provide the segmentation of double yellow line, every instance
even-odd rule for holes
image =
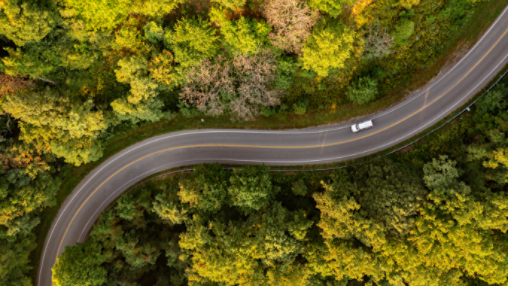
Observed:
[[[130,166],[142,160],[157,154],[174,150],[188,148],[211,147],[249,148],[272,149],[301,149],[320,148],[344,144],[347,143],[363,139],[382,132],[397,125],[425,109],[443,97],[447,94],[460,83],[483,61],[505,36],[508,32],[508,28],[502,35],[483,57],[455,84],[445,92],[432,101],[421,108],[400,120],[384,128],[372,133],[349,140],[326,144],[302,146],[264,146],[254,145],[232,144],[201,144],[182,146],[174,147],[161,150],[148,154],[124,166],[106,179],[93,191],[81,205],[80,207],[74,215],[68,225],[60,243],[57,254],[60,252],[63,242],[70,227],[77,215],[90,198],[107,182],[116,175]]]

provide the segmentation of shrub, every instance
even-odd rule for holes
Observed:
[[[265,117],[269,117],[273,116],[277,114],[277,110],[274,108],[262,108],[261,110],[261,114]]]
[[[367,103],[373,100],[377,96],[378,92],[378,82],[370,77],[363,77],[359,79],[359,80],[348,87],[346,94],[349,100],[355,104],[359,105]]]
[[[395,31],[391,33],[394,39],[394,44],[399,46],[403,46],[408,45],[408,40],[414,32],[415,23],[411,21],[406,19],[400,22],[395,28]]]
[[[309,101],[307,100],[309,99],[300,99],[297,103],[293,104],[294,113],[298,115],[304,115],[306,112],[307,106]]]
[[[278,63],[276,72],[279,77],[275,80],[275,84],[278,89],[285,90],[291,87],[292,83],[293,83],[293,79],[299,67],[299,63],[295,63],[291,58],[283,58],[278,61]]]
[[[294,195],[299,196],[306,196],[307,192],[307,187],[304,181],[305,180],[299,179],[301,180],[295,181],[292,185],[292,191]]]

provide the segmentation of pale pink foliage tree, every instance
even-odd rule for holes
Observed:
[[[305,1],[297,0],[266,0],[263,4],[263,14],[269,24],[273,27],[273,31],[268,35],[273,45],[288,52],[295,53],[301,56],[301,51],[303,44],[307,39],[311,33],[313,27],[317,22],[320,16],[319,11],[313,9],[308,6]]]
[[[231,59],[219,56],[212,61],[205,59],[199,65],[192,67],[186,75],[186,83],[180,94],[180,99],[189,104],[194,106],[199,110],[209,115],[216,116],[228,112],[232,114],[234,119],[245,120],[250,120],[260,113],[261,108],[275,106],[280,103],[279,97],[280,91],[275,89],[271,89],[276,78],[275,72],[277,65],[275,56],[270,50],[262,50],[252,55],[243,55],[237,54]]]

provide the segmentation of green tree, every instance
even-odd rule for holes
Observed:
[[[267,206],[274,197],[280,190],[280,189],[271,184],[271,177],[269,173],[269,167],[265,166],[249,166],[241,168],[234,169],[233,174],[230,179],[231,184],[228,190],[233,205],[241,208],[246,213],[259,210],[264,207]]]
[[[326,77],[332,68],[343,68],[346,60],[350,57],[353,47],[355,33],[340,21],[333,21],[329,19],[322,19],[315,27],[303,48],[303,55],[301,59],[303,63],[303,69],[312,70],[322,77]]]
[[[53,84],[55,81],[46,78],[47,76],[56,71],[62,59],[57,57],[53,50],[47,50],[46,54],[44,54],[43,50],[37,46],[31,46],[28,50],[6,48],[9,54],[9,57],[2,58],[4,72],[8,75],[15,76],[24,76],[29,75],[35,79],[42,79]]]
[[[71,286],[78,285],[93,286],[95,285],[100,286],[108,280],[106,278],[107,272],[101,265],[104,261],[104,257],[102,253],[101,247],[97,242],[89,241],[82,244],[77,244],[71,247],[66,247],[65,252],[58,257],[56,263],[52,269],[53,274],[52,278],[53,282],[56,286]]]
[[[406,19],[404,19],[399,22],[395,27],[394,31],[392,33],[393,39],[394,37],[394,44],[400,46],[404,46],[409,44],[408,39],[414,34],[415,24],[414,22]]]
[[[292,193],[298,196],[303,196],[307,195],[307,191],[308,189],[303,180],[297,180],[299,181],[295,181],[292,186]]]
[[[456,166],[456,162],[452,160],[448,159],[448,156],[440,156],[439,159],[433,159],[432,162],[428,163],[424,166],[424,173],[425,171],[424,181],[428,188],[433,189],[437,189],[441,190],[445,189],[449,187],[454,187],[457,182],[456,180],[459,176],[459,172]]]
[[[245,7],[246,0],[212,0],[211,2],[217,3],[226,8],[233,10],[235,10],[235,8],[241,9],[244,5]]]
[[[151,21],[143,27],[147,41],[153,44],[155,44],[158,42],[163,40],[164,36],[164,29],[157,24],[156,22],[152,21]]]
[[[115,31],[114,36],[114,41],[111,43],[111,47],[115,50],[120,51],[127,51],[138,56],[145,55],[149,54],[152,50],[153,47],[147,41],[146,34],[145,37],[138,26],[142,24],[134,18],[130,18],[128,22],[123,25],[122,27]]]
[[[119,69],[115,70],[115,73],[118,81],[122,83],[127,83],[131,85],[130,93],[127,99],[129,103],[138,104],[141,100],[145,100],[157,96],[158,92],[157,90],[158,86],[157,82],[148,76],[148,64],[146,58],[139,56],[123,59],[118,62]]]
[[[377,89],[378,82],[370,77],[366,76],[361,78],[355,82],[352,83],[347,89],[346,94],[349,100],[354,104],[359,105],[367,103],[373,100],[378,94],[378,87]]]
[[[67,18],[74,17],[83,21],[86,28],[94,31],[105,30],[111,30],[124,21],[130,13],[144,15],[157,18],[168,14],[180,4],[185,1],[179,0],[150,0],[146,1],[140,0],[116,0],[112,1],[100,0],[83,1],[71,0],[64,0],[64,8],[59,12],[62,16]]]
[[[415,172],[400,164],[394,162],[388,159],[381,159],[371,164],[367,164],[354,168],[348,175],[348,179],[342,178],[334,177],[335,184],[336,189],[344,188],[350,190],[369,218],[375,220],[384,224],[386,231],[393,235],[406,235],[413,226],[414,218],[420,210],[428,192],[423,186],[422,181]],[[357,181],[353,186],[345,182],[349,181]],[[354,178],[362,178],[362,180],[354,180]],[[336,176],[341,176],[338,172]]]
[[[182,203],[189,203],[191,208],[196,208],[202,211],[215,213],[220,210],[226,201],[227,191],[226,183],[228,178],[227,174],[222,170],[222,166],[218,164],[211,165],[200,165],[195,168],[192,178],[184,180],[181,180],[178,195]]]
[[[188,227],[186,232],[180,236],[180,247],[184,250],[183,254],[191,259],[192,264],[187,273],[190,281],[199,283],[208,281],[225,283],[227,285],[280,285],[281,281],[295,283],[299,278],[303,285],[307,284],[313,272],[302,262],[296,262],[298,255],[302,253],[304,245],[303,240],[312,222],[306,219],[302,213],[291,213],[278,203],[274,203],[267,211],[254,214],[246,220],[239,220],[231,221],[224,217],[219,217],[207,222],[196,216]],[[202,223],[206,223],[210,226],[205,228]],[[300,274],[297,279],[293,276]]]
[[[161,110],[164,105],[161,99],[155,98],[150,98],[137,103],[138,104],[133,104],[122,98],[117,99],[111,103],[113,110],[118,118],[123,121],[128,120],[134,123],[141,121],[139,120],[154,122],[158,121],[164,117],[164,114]]]
[[[181,73],[174,66],[174,58],[172,53],[166,50],[164,50],[153,57],[152,57],[148,63],[148,70],[150,73],[150,78],[154,79],[159,85],[159,89],[170,89],[175,86],[181,83],[183,80]]]
[[[35,45],[27,45],[22,48],[15,49],[9,48],[5,49],[9,52],[9,57],[2,58],[4,72],[9,75],[28,76],[39,81],[66,90],[63,86],[70,87],[71,77],[80,70],[79,79],[89,78],[87,69],[97,72],[96,68],[97,60],[100,55],[95,45],[86,42],[78,43],[69,36],[64,34],[59,37],[53,37],[42,40]],[[93,76],[98,76],[94,72]],[[79,87],[83,88],[83,84]]]
[[[223,44],[230,52],[235,53],[247,54],[248,53],[255,53],[264,43],[268,41],[267,35],[271,32],[271,27],[265,22],[263,20],[259,21],[253,19],[251,20],[246,17],[241,17],[237,20],[229,20],[224,16],[224,12],[222,10],[212,7],[210,12],[212,21],[219,23],[221,27],[220,29]]]
[[[335,18],[340,15],[345,5],[353,5],[355,2],[355,0],[309,0],[308,2],[309,6],[319,10],[322,12],[327,13],[332,17]]]
[[[107,128],[109,124],[102,111],[93,111],[94,105],[91,99],[85,102],[71,101],[69,96],[47,88],[46,90],[8,96],[2,107],[14,117],[20,119],[21,139],[28,143],[34,142],[38,147],[50,142],[50,148],[55,155],[65,158],[67,162],[78,165],[96,160],[101,157],[101,146],[97,139],[101,131]]]
[[[400,5],[406,9],[411,9],[414,4],[415,6],[419,4],[420,0],[401,0],[400,3]]]
[[[153,205],[153,212],[166,222],[172,225],[181,224],[189,218],[189,208],[186,204],[181,204],[178,196],[179,186],[176,184],[164,184],[159,187],[161,191],[155,198]]]
[[[210,25],[210,23],[200,18],[196,19],[189,19],[185,18],[177,22],[173,31],[167,31],[164,37],[164,42],[174,53],[175,61],[179,63],[184,68],[199,64],[200,61],[206,58],[212,58],[217,54],[219,46],[217,42],[218,38],[214,29]]]
[[[23,46],[26,44],[38,42],[47,36],[51,32],[58,22],[58,16],[54,12],[50,12],[37,3],[30,3],[32,1],[4,0],[0,6],[0,35],[3,35],[14,42],[19,47]]]
[[[122,237],[115,241],[116,249],[120,251],[128,264],[133,268],[141,268],[146,266],[155,264],[155,263],[161,252],[160,246],[159,248],[157,244],[152,244],[151,241],[146,239],[146,237],[140,236],[138,232],[140,230],[132,229],[129,231],[124,233]]]
[[[275,81],[275,85],[278,89],[285,90],[291,87],[293,83],[294,78],[300,66],[300,63],[294,61],[290,58],[282,57],[278,59],[277,68],[276,72],[278,76]]]
[[[28,275],[31,267],[29,265],[31,252],[36,248],[35,235],[31,234],[27,236],[21,236],[15,241],[0,239],[0,283],[4,285],[25,286],[32,285],[31,279]]]
[[[39,219],[34,215],[43,208],[55,205],[55,196],[61,184],[61,180],[52,178],[47,172],[41,172],[33,182],[19,173],[20,169],[7,172],[0,172],[2,176],[0,180],[0,239],[15,240],[18,235],[26,236],[39,223]]]
[[[455,168],[456,163],[444,157],[424,165],[424,182],[430,190],[429,195],[417,206],[410,207],[413,213],[407,213],[414,222],[409,226],[406,237],[394,236],[389,231],[391,222],[386,217],[396,218],[401,216],[393,216],[393,211],[398,211],[401,207],[386,204],[392,198],[385,196],[393,189],[408,187],[414,179],[409,176],[392,171],[394,164],[383,162],[384,169],[382,174],[375,170],[378,166],[372,166],[357,171],[349,176],[345,170],[335,173],[331,182],[323,184],[325,192],[313,194],[321,213],[321,219],[318,225],[322,230],[325,245],[317,249],[328,268],[319,265],[322,273],[330,271],[339,279],[347,277],[359,280],[368,275],[374,283],[378,283],[385,279],[392,285],[407,283],[413,285],[455,285],[460,283],[463,275],[474,272],[475,276],[489,283],[505,283],[508,276],[506,265],[508,257],[504,251],[508,246],[505,239],[501,239],[508,230],[505,220],[508,209],[508,197],[504,194],[487,191],[480,197],[472,196],[470,187],[457,179],[460,171]],[[365,200],[363,186],[375,188],[386,177],[387,189],[381,191],[378,197]],[[318,258],[309,256],[313,264],[322,264]],[[419,192],[405,191],[413,197]],[[357,189],[360,196],[353,196]],[[397,182],[406,179],[405,184]],[[365,179],[366,175],[374,177]],[[377,214],[377,218],[371,214]]]
[[[307,99],[302,99],[297,102],[298,103],[293,104],[293,109],[295,114],[299,115],[303,115],[305,114],[307,109],[308,101]]]

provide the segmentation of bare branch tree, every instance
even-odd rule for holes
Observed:
[[[199,110],[213,116],[219,115],[230,111],[235,119],[249,120],[260,113],[260,108],[278,105],[280,90],[270,90],[276,78],[275,72],[277,65],[275,57],[269,50],[263,50],[251,56],[236,54],[232,60],[219,56],[212,62],[208,59],[203,60],[198,66],[192,67],[186,76],[186,83],[179,97],[188,104],[193,105]]]
[[[317,22],[320,16],[319,11],[310,8],[304,1],[298,0],[268,0],[263,3],[263,13],[269,24],[275,29],[269,34],[272,44],[275,46],[286,51],[300,55],[303,44],[311,34],[312,28]]]
[[[227,97],[235,93],[234,82],[232,71],[232,64],[219,55],[213,63],[208,59],[203,60],[200,64],[191,68],[186,75],[186,80],[187,84],[183,87],[180,97],[187,103],[193,105],[199,110],[205,112],[209,115],[216,116],[222,114],[224,110]],[[224,100],[220,100],[222,96]]]
[[[260,113],[260,107],[268,107],[277,105],[281,102],[278,97],[280,90],[269,90],[267,86],[272,85],[276,78],[275,72],[277,64],[274,54],[268,50],[263,50],[253,56],[243,55],[236,55],[233,64],[238,82],[237,92],[238,98],[231,103],[231,112],[241,119],[250,120],[255,116]]]
[[[57,85],[57,83],[56,82],[46,78],[47,77],[41,76],[39,76],[31,74],[30,76],[35,79],[41,80],[47,83],[49,83],[53,85]]]
[[[368,28],[368,31],[364,39],[365,43],[365,51],[364,58],[371,59],[380,58],[388,55],[392,52],[391,47],[393,43],[394,38],[388,34],[386,30],[379,22],[376,18]]]
[[[3,74],[0,74],[0,99],[4,96],[8,94],[15,94],[20,90],[24,90],[29,89],[35,87],[35,82],[32,80],[17,76],[11,76]]]

